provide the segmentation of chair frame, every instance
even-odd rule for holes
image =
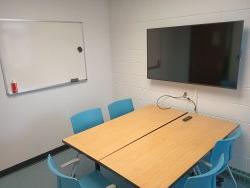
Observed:
[[[218,159],[218,155],[223,152],[225,155],[225,159],[223,167],[219,173],[221,173],[227,169],[231,178],[232,178],[234,184],[236,188],[238,187],[236,181],[228,163],[231,160],[232,156],[232,146],[236,139],[240,137],[242,133],[241,129],[240,128],[223,140],[218,141],[215,146],[211,153],[210,162],[209,162],[202,160],[201,162],[210,168],[215,164]],[[198,169],[200,168],[198,167],[197,167]]]
[[[209,171],[203,174],[197,175],[198,176],[189,177],[186,181],[184,185],[184,188],[193,188],[194,185],[200,182],[202,178],[210,180],[212,182],[210,182],[212,186],[211,188],[216,188],[216,176],[221,169],[223,168],[224,160],[224,154],[222,154],[219,159],[216,165]]]

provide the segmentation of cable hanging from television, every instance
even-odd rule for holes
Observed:
[[[160,104],[160,100],[166,97],[172,98],[175,99],[186,99],[187,101],[192,103],[194,107],[194,112],[197,112],[197,107],[195,102],[189,97],[188,97],[186,92],[183,92],[185,93],[181,96],[174,96],[166,94],[161,96],[157,99],[156,106],[157,104],[158,108],[163,109],[170,109],[170,107],[162,107]]]

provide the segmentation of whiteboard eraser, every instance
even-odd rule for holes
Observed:
[[[72,78],[70,81],[71,83],[78,82],[79,82],[79,78]]]

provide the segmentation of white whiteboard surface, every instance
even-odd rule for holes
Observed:
[[[85,53],[83,35],[83,25],[79,22],[61,22],[39,21],[9,20],[0,20],[0,60],[4,77],[7,94],[13,94],[11,88],[11,84],[14,79],[18,86],[18,93],[21,93],[69,83],[73,79],[78,78],[79,81],[87,79],[85,60]],[[82,47],[82,52],[78,52],[78,47]]]

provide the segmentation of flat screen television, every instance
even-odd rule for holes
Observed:
[[[206,85],[226,88],[237,89],[237,84],[241,47],[241,43],[244,21],[233,21],[231,22],[211,23],[207,24],[191,25],[171,27],[147,29],[147,78],[151,79],[187,83]]]

